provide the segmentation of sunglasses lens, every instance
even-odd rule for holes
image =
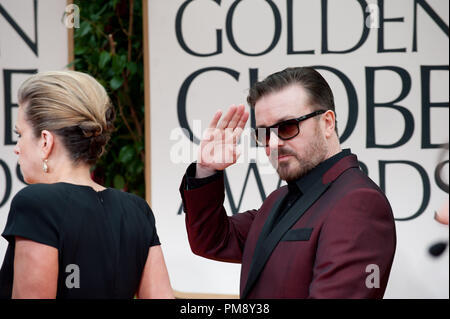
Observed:
[[[279,125],[278,130],[278,136],[283,139],[287,139],[291,138],[295,136],[299,133],[299,126],[297,122],[298,121],[289,121],[283,123]]]
[[[288,121],[284,122],[279,125],[275,128],[259,128],[255,130],[253,136],[257,142],[258,146],[262,146],[265,147],[269,145],[270,136],[272,130],[280,138],[286,140],[295,137],[299,132],[299,124],[296,120]]]

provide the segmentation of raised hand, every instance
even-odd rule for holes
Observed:
[[[219,123],[223,111],[218,110],[215,114],[208,128],[205,133],[200,145],[197,164],[196,177],[201,178],[209,176],[213,174],[218,170],[223,170],[236,162],[239,156],[239,152],[237,148],[237,143],[250,114],[245,109],[244,105],[237,106],[233,105],[229,109],[227,113]]]

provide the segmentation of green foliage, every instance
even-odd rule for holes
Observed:
[[[75,0],[74,2],[80,9],[80,27],[74,31],[74,48],[75,60],[69,65],[74,65],[75,70],[85,72],[95,77],[107,90],[115,107],[116,113],[115,131],[108,145],[106,153],[93,168],[94,180],[108,187],[113,187],[134,193],[145,198],[145,187],[144,164],[145,157],[144,140],[144,94],[142,4],[140,0],[118,0],[96,1]]]

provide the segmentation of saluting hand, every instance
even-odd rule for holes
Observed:
[[[232,105],[223,119],[219,122],[223,112],[219,109],[215,114],[200,144],[196,173],[196,178],[203,178],[212,175],[218,170],[222,170],[235,163],[240,154],[237,148],[237,142],[242,133],[249,116],[249,112],[245,111],[245,105],[236,106]]]

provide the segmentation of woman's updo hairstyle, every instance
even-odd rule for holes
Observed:
[[[31,124],[35,136],[40,137],[42,130],[48,130],[59,136],[72,159],[76,163],[82,162],[90,165],[94,164],[103,153],[112,131],[115,117],[114,109],[104,87],[100,84],[90,75],[75,71],[50,71],[36,74],[27,79],[20,87],[18,93],[19,104],[24,108],[25,119]]]

